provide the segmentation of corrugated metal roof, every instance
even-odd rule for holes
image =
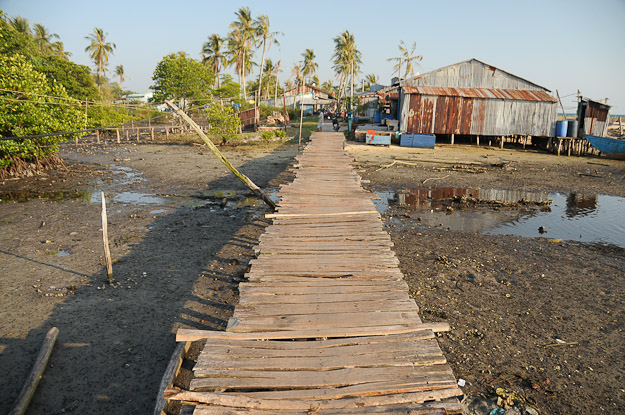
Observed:
[[[502,89],[480,88],[460,88],[438,87],[408,87],[403,87],[404,92],[408,94],[415,94],[441,96],[454,96],[472,98],[491,99],[514,100],[548,102],[558,102],[555,98],[545,92],[533,90],[520,90]]]
[[[424,78],[436,72],[440,71],[456,66],[472,62],[476,62],[483,65],[488,68],[492,70],[497,70],[515,78],[533,85],[542,89],[548,92],[551,92],[551,90],[519,76],[511,73],[477,59],[473,58],[467,60],[436,69],[429,72],[417,75],[411,78],[406,79],[401,81],[400,84],[403,86],[407,82],[413,79]]]

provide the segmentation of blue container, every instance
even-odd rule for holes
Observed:
[[[436,138],[434,134],[415,134],[413,138],[413,147],[426,148],[434,148],[435,146],[435,142]]]
[[[400,142],[400,146],[405,147],[430,148],[435,148],[435,141],[436,137],[432,134],[423,134],[407,133],[401,135]]]
[[[555,136],[558,137],[566,137],[567,135],[568,124],[567,121],[557,121],[556,124],[556,129]]]
[[[578,135],[578,121],[575,119],[570,119],[569,121],[568,119],[567,136],[570,137],[577,137]]]
[[[382,113],[378,111],[376,111],[374,115],[374,122],[377,123],[381,123],[382,117]]]

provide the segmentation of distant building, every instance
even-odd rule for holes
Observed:
[[[606,136],[609,123],[609,112],[611,107],[608,105],[582,96],[578,104],[578,117],[579,125],[578,134],[581,138],[587,134],[597,136]]]
[[[139,94],[140,93],[133,94],[129,94],[125,96],[125,100],[128,102],[135,102],[148,103],[149,101],[153,96],[153,92],[145,92],[147,93]]]
[[[411,133],[429,133],[447,135],[491,136],[509,136],[514,135],[529,136],[552,136],[555,131],[555,125],[557,110],[557,101],[546,88],[503,70],[475,59],[472,59],[445,67],[402,81],[394,89],[381,90],[391,101],[391,109],[395,110],[400,122],[400,131]]]

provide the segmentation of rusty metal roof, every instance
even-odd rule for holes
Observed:
[[[411,87],[407,86],[402,88],[406,94],[412,94],[428,95],[443,96],[454,96],[471,98],[490,99],[515,100],[546,102],[558,102],[554,97],[543,91],[529,90],[496,89],[488,88],[461,88],[439,87],[425,87],[425,86]]]

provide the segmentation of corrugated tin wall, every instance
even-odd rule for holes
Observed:
[[[514,100],[506,100],[408,94],[402,101],[401,120],[400,124],[402,132],[417,133],[452,134],[494,136],[524,135],[541,136],[553,136],[554,122],[556,118],[557,104],[550,102],[537,102]]]
[[[477,61],[473,60],[467,62],[463,62],[425,74],[422,76],[404,81],[404,85],[409,86],[435,86],[465,88],[485,88],[508,89],[535,90],[545,91],[545,89],[528,81],[522,79]]]
[[[588,108],[585,115],[584,129],[586,134],[597,136],[606,136],[609,122],[609,111],[610,107],[594,101],[588,100]]]

